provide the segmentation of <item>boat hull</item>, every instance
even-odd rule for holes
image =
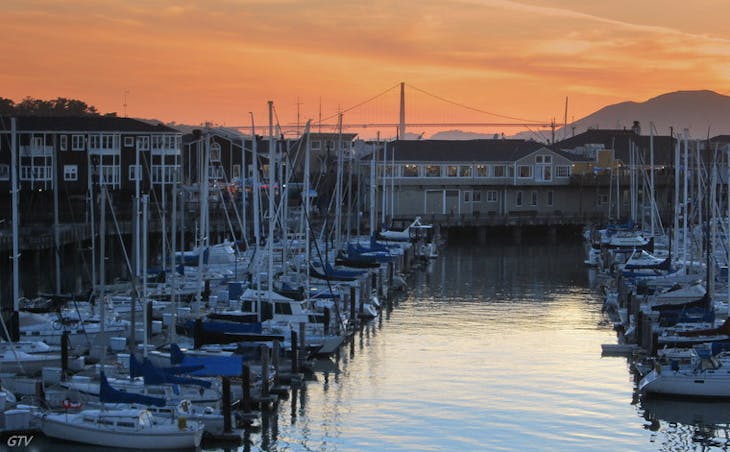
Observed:
[[[46,436],[62,440],[108,447],[138,449],[146,450],[153,449],[190,449],[197,448],[200,444],[203,430],[199,428],[182,430],[173,425],[163,431],[127,431],[107,430],[81,424],[73,424],[64,420],[65,414],[48,415],[42,420],[41,429]]]

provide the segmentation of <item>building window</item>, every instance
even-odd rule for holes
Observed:
[[[531,205],[533,206],[537,206],[538,195],[537,191],[532,191],[531,196]]]
[[[152,165],[151,170],[151,181],[153,184],[170,183],[174,183],[175,179],[175,167],[171,165]],[[211,167],[211,169],[216,168],[221,168],[219,167]]]
[[[448,165],[447,168],[447,176],[450,177],[456,177],[458,174],[458,167],[454,165]]]
[[[599,194],[598,203],[601,205],[607,205],[608,203],[608,198],[609,198],[607,194],[601,194],[600,196]]]
[[[223,167],[219,165],[211,165],[209,168],[209,180],[224,180],[225,176],[225,173]]]
[[[10,180],[10,166],[7,164],[0,164],[0,180],[1,180],[5,181]]]
[[[61,135],[60,138],[60,150],[62,151],[66,151],[67,149],[67,136],[65,135]]]
[[[178,141],[177,137],[174,135],[153,135],[151,141],[151,150],[172,150],[177,149]]]
[[[460,165],[459,168],[459,177],[471,177],[472,175],[472,166],[470,165]]]
[[[220,162],[221,160],[221,147],[219,143],[212,143],[210,147],[209,154],[209,161],[212,162]]]
[[[521,191],[517,191],[516,194],[516,199],[515,203],[517,207],[522,206],[522,193]]]
[[[553,206],[553,191],[547,191],[546,194],[546,205],[551,206]]]
[[[134,137],[130,136],[126,136],[125,138],[124,136],[124,146],[127,147],[133,147],[134,145]]]
[[[463,191],[463,200],[465,203],[469,203],[472,202],[472,196],[471,198],[472,192],[470,191]]]
[[[514,165],[511,165],[507,166],[507,176],[510,178],[514,178],[515,172],[515,167]]]
[[[84,150],[84,136],[82,135],[72,135],[71,140],[72,150],[75,151],[79,151]]]
[[[489,175],[489,166],[487,165],[476,165],[476,176],[479,177],[488,177]]]
[[[494,203],[492,202],[497,202],[497,191],[493,190],[489,190],[488,192],[487,190],[487,202]]]
[[[115,145],[115,136],[111,134],[94,134],[89,136],[89,148],[95,150],[109,150],[114,149]]]
[[[536,158],[535,162],[539,164],[548,164],[552,163],[552,156],[548,155],[537,155]]]
[[[528,165],[522,165],[518,166],[518,177],[521,178],[531,178],[532,176],[532,167]]]
[[[311,150],[320,150],[321,148],[321,141],[317,140],[312,140],[311,143]]]
[[[440,177],[441,175],[441,169],[440,165],[427,165],[426,168],[426,177]]]
[[[77,181],[78,179],[78,166],[76,165],[64,165],[64,181]]]
[[[407,165],[403,165],[403,176],[406,177],[419,177],[418,166],[414,164],[405,164]]]
[[[560,165],[556,167],[556,177],[561,178],[566,178],[570,177],[570,166],[564,165]]]
[[[477,190],[476,190],[472,192],[472,202],[476,203],[477,202],[481,202],[481,191]]]
[[[140,150],[149,150],[150,148],[150,141],[149,136],[138,136],[137,139],[137,149]]]
[[[505,176],[506,172],[505,171],[505,166],[503,165],[495,165],[493,168],[493,177],[498,178],[506,177]]]
[[[137,179],[137,174],[142,174],[141,170],[141,166],[135,165],[130,165],[128,168],[128,172],[129,178],[128,176],[129,181],[136,181]],[[141,181],[141,176],[140,179]]]
[[[232,177],[233,179],[237,179],[241,177],[241,165],[239,164],[234,164],[232,167]]]

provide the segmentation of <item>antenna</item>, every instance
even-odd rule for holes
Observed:
[[[564,122],[563,139],[567,139],[567,126],[568,106],[568,98],[567,95],[565,101],[564,118]]]
[[[126,119],[127,115],[127,95],[131,92],[128,90],[124,90],[123,101],[123,115]]]

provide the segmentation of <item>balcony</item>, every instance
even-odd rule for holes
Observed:
[[[42,145],[33,144],[29,145],[20,145],[20,155],[23,157],[53,157],[54,147],[50,145]]]

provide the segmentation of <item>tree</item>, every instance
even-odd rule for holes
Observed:
[[[46,100],[36,99],[29,96],[23,99],[20,103],[14,104],[12,100],[8,99],[0,98],[0,115],[6,115],[51,116],[55,117],[64,116],[98,116],[99,114],[96,108],[87,104],[81,100],[59,97],[53,100]]]
[[[15,109],[15,104],[13,100],[6,98],[0,97],[0,116],[5,116],[12,115]]]

